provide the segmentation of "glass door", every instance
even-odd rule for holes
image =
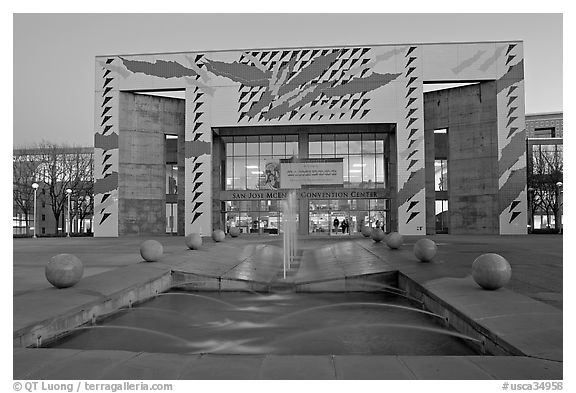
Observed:
[[[328,234],[330,230],[329,221],[329,215],[327,212],[317,211],[311,211],[309,218],[309,234]]]
[[[330,214],[331,230],[331,234],[336,235],[349,235],[353,226],[353,223],[349,215],[348,211],[337,210],[339,211],[331,211]]]
[[[166,233],[172,234],[176,234],[177,232],[177,203],[166,203]]]

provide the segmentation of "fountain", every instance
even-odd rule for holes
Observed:
[[[282,221],[283,229],[283,278],[286,279],[287,270],[290,270],[291,266],[294,261],[296,255],[297,239],[297,216],[298,208],[295,190],[289,191],[286,199],[283,203],[283,223]]]
[[[116,349],[137,352],[179,353],[188,354],[272,354],[339,355],[355,354],[372,355],[474,355],[479,353],[473,349],[480,346],[478,339],[453,331],[445,326],[443,316],[414,307],[412,300],[385,293],[332,293],[312,294],[292,293],[288,295],[257,295],[239,292],[188,294],[170,292],[158,296],[146,303],[107,318],[97,325],[85,326],[71,330],[71,334],[57,343],[48,344],[49,347],[90,349]],[[141,313],[133,311],[142,307]]]
[[[187,280],[185,275],[177,275],[171,291],[156,293],[147,303],[131,304],[120,312],[92,321],[92,325],[70,330],[71,334],[56,343],[44,344],[55,348],[107,349],[146,352],[196,354],[260,354],[339,355],[429,355],[456,356],[477,355],[483,343],[477,338],[458,333],[451,329],[446,316],[426,310],[422,300],[412,297],[405,291],[394,286],[361,277],[350,280],[340,292],[298,293],[292,268],[304,276],[311,269],[325,270],[324,261],[333,258],[354,258],[354,252],[342,247],[340,256],[333,247],[318,250],[315,244],[297,241],[297,200],[295,191],[290,191],[282,205],[282,237],[272,241],[281,243],[282,251],[274,244],[274,253],[268,254],[271,246],[252,243],[237,251],[236,256],[242,262],[258,252],[265,262],[272,259],[274,263],[265,265],[272,284],[282,284],[277,286],[257,286],[265,292],[254,291],[249,285],[242,291],[212,291],[192,292],[181,289],[208,278]],[[297,258],[298,245],[304,254],[311,248],[313,258],[306,256],[302,269]],[[279,258],[283,259],[283,281],[278,270]],[[291,290],[283,291],[292,284]]]

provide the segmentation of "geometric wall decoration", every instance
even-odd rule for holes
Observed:
[[[94,236],[107,236],[114,237],[118,236],[118,154],[119,150],[118,131],[118,102],[119,94],[115,86],[116,74],[111,71],[110,67],[114,67],[115,58],[109,57],[99,62],[96,67],[97,73],[95,100],[94,168]]]
[[[212,146],[212,131],[210,121],[210,109],[211,101],[209,92],[197,86],[186,88],[185,132],[185,234],[196,233],[203,235],[210,235],[212,231],[211,196],[212,162],[211,158]],[[204,55],[198,54],[191,61],[194,67],[199,71],[205,65],[201,63]],[[196,82],[201,78],[198,72],[193,78]]]
[[[527,230],[526,150],[526,136],[524,104],[524,86],[523,57],[522,46],[517,43],[502,43],[499,48],[502,53],[499,64],[500,77],[496,80],[498,115],[498,161],[499,177],[498,181],[499,191],[499,224],[500,234],[525,234]]]
[[[405,47],[399,60],[403,71],[399,79],[400,87],[397,91],[397,97],[399,118],[397,124],[397,160],[398,192],[397,196],[398,216],[398,227],[400,233],[412,235],[424,235],[426,226],[425,197],[425,181],[423,95],[421,60],[421,50],[418,46],[413,45]]]
[[[378,73],[362,67],[370,61],[369,57],[370,47],[358,47],[354,48],[252,51],[242,53],[239,62],[229,63],[207,59],[205,65],[209,72],[239,83],[238,124],[255,119],[265,122],[274,119],[316,120],[349,119],[361,120],[371,111],[366,105],[371,99],[364,96],[369,92],[387,84],[397,78],[400,74]]]

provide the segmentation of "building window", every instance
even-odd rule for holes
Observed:
[[[545,175],[552,174],[558,171],[562,171],[563,165],[563,145],[557,144],[553,145],[549,144],[536,144],[532,146],[532,174]]]
[[[45,208],[46,206],[45,200],[44,202],[43,200],[41,204],[42,208]]]
[[[178,192],[178,166],[171,164],[166,164],[166,169],[165,173],[166,179],[166,194],[171,195],[176,195]]]
[[[178,154],[178,135],[165,135],[165,163],[170,164],[176,164],[178,160],[177,158]]]
[[[435,201],[435,221],[436,233],[448,233],[448,200],[441,199]]]
[[[45,222],[46,218],[45,214],[42,214],[41,219],[43,222],[44,220]]]
[[[225,190],[251,190],[264,189],[270,186],[266,174],[271,172],[273,168],[277,167],[280,159],[290,158],[298,155],[298,135],[256,135],[254,136],[244,136],[224,137],[226,156],[226,175]]]
[[[27,216],[22,213],[16,213],[16,214],[13,218],[13,234],[26,234],[27,232],[26,221],[26,217]],[[29,217],[29,222],[34,219]]]
[[[385,157],[384,150],[385,140],[388,134],[357,133],[352,134],[309,134],[309,158],[342,158],[343,162],[343,179],[345,187],[380,188],[386,187],[387,177],[387,161]]]
[[[166,233],[174,234],[177,233],[177,229],[178,217],[177,218],[178,208],[177,203],[166,203]]]
[[[435,191],[448,191],[447,182],[447,160],[443,159],[437,160],[435,162]]]
[[[448,129],[444,128],[434,130],[434,142],[435,170],[434,185],[436,194],[435,197],[435,229],[436,233],[448,233],[449,227],[448,194],[448,162],[449,146]]]
[[[44,227],[41,228],[41,233],[44,234],[46,233],[46,228]]]
[[[225,216],[226,228],[227,232],[233,227],[237,227],[243,233],[278,234],[282,229],[280,223],[282,219],[282,214],[281,210],[282,201],[276,200],[259,200],[257,201],[225,201],[226,211]]]
[[[389,231],[390,207],[390,201],[387,199],[365,199],[341,200],[309,200],[309,233],[341,233],[342,229],[341,224],[346,218],[348,225],[345,232],[351,234],[360,232],[363,226],[367,226],[373,228],[378,227],[387,232]]]
[[[545,128],[536,128],[534,131],[534,138],[554,138],[555,136],[555,128],[553,127],[549,127]]]

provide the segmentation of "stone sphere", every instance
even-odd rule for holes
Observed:
[[[140,253],[142,258],[148,262],[153,262],[157,260],[162,257],[163,253],[163,247],[161,243],[155,240],[145,240],[140,246]]]
[[[80,259],[71,254],[59,254],[52,257],[45,267],[45,275],[47,280],[56,288],[65,288],[70,287],[79,282],[83,274],[83,265]]]
[[[372,239],[376,242],[379,242],[385,239],[385,235],[386,236],[383,230],[379,228],[376,228],[372,230],[371,235]]]
[[[189,249],[196,250],[200,248],[202,244],[202,240],[201,236],[197,233],[194,233],[190,234],[185,237],[185,241],[186,245]]]
[[[225,239],[225,235],[224,231],[217,229],[219,230],[214,230],[212,233],[212,237],[215,242],[220,242],[224,240]]]
[[[397,232],[391,232],[386,238],[386,243],[388,247],[392,249],[396,249],[400,248],[403,242],[403,238],[402,235]]]
[[[371,228],[367,226],[363,226],[361,230],[362,235],[365,237],[370,237],[372,233],[372,229]]]
[[[500,255],[492,253],[488,253],[482,255],[475,259],[472,265],[472,274],[475,282],[483,288],[489,290],[494,290],[502,287],[507,284],[511,277],[511,267],[508,261]]]
[[[433,259],[437,252],[437,246],[435,242],[426,238],[424,238],[417,241],[414,246],[414,254],[416,258],[423,262],[428,262]]]
[[[231,227],[229,231],[230,236],[233,237],[238,237],[240,234],[240,229],[237,227]]]

